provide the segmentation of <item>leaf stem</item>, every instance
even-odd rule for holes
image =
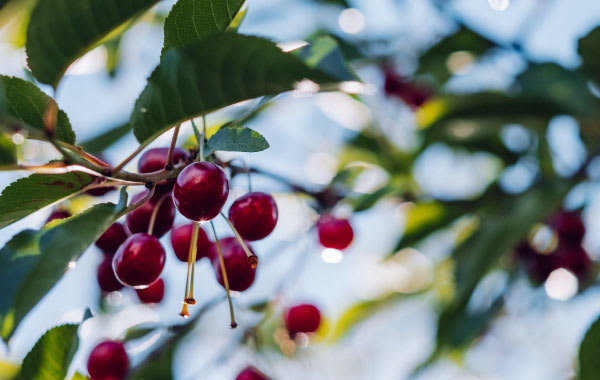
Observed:
[[[232,329],[236,328],[237,326],[235,319],[234,309],[230,293],[230,290],[228,278],[222,253],[218,236],[215,229],[213,221],[210,221],[211,225],[215,239],[215,242],[219,259],[223,280],[229,305],[230,315],[231,321],[230,325]]]

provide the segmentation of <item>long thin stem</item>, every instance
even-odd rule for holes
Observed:
[[[190,293],[190,274],[193,280],[194,272],[193,267],[194,267],[197,251],[197,242],[199,230],[199,224],[196,222],[194,222],[192,234],[192,238],[190,242],[188,253],[188,262],[186,276],[186,284],[185,288],[184,299],[181,315],[185,317],[189,316],[189,313],[187,312],[188,304],[195,304],[195,300],[193,297],[193,282],[191,283],[192,289]]]
[[[218,236],[213,222],[211,221],[211,225],[215,239],[215,242],[220,263],[221,271],[229,305],[230,312],[231,324],[230,323],[231,328],[236,328],[237,324],[235,320],[234,307],[231,299],[229,283],[227,274]]]
[[[191,282],[189,294],[186,300],[187,304],[195,304],[195,301],[193,293],[194,289],[195,265],[197,256],[197,244],[199,233],[199,222],[195,221],[194,220],[193,227],[191,246],[191,271],[190,284]]]
[[[172,170],[173,166],[173,152],[175,148],[181,124],[178,124],[174,129],[172,138],[168,153],[168,157],[167,162],[165,168],[167,170]]]
[[[137,149],[128,156],[116,166],[112,169],[112,175],[116,175],[118,173],[132,160],[148,145],[148,142],[139,145]]]
[[[248,260],[252,268],[256,268],[258,263],[258,257],[253,253],[249,249],[247,245],[233,224],[225,214],[221,212],[220,214],[227,222],[234,234],[236,238],[242,247],[248,258]]]
[[[141,199],[138,202],[131,204],[128,206],[116,216],[115,220],[135,210],[143,205],[148,201],[151,199],[154,194],[155,188],[155,186],[152,186],[148,191],[146,195]]]
[[[165,193],[159,200],[155,205],[152,212],[148,227],[147,234],[152,236],[157,216],[164,201],[168,198],[169,194]]]
[[[62,146],[66,148],[90,162],[103,167],[110,167],[110,165],[105,162],[97,157],[87,152],[85,152],[81,146],[76,146],[65,142],[59,141],[58,143]]]
[[[199,159],[201,162],[205,160],[204,153],[205,138],[206,130],[206,117],[204,114],[202,117],[203,122],[202,127],[202,129],[200,134],[199,149]]]

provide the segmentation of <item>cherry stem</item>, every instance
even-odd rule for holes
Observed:
[[[120,213],[118,217],[125,215],[131,212],[140,207],[144,204],[151,199],[154,194],[155,188],[155,186],[152,186],[148,191],[148,193],[141,199],[138,202],[131,204],[127,207]]]
[[[166,200],[169,194],[170,193],[166,193],[158,201],[153,209],[149,223],[147,233],[148,235],[152,235],[159,210],[164,201]]]
[[[168,157],[167,162],[165,168],[167,170],[172,170],[173,166],[173,152],[175,148],[180,128],[181,124],[178,124],[174,129],[172,138],[168,153]]]
[[[229,161],[230,163],[235,161],[239,161],[242,165],[243,171],[246,173],[248,182],[248,192],[252,192],[252,186],[250,170],[245,160],[240,157],[236,157]]]
[[[112,169],[112,175],[114,175],[120,172],[124,167],[126,165],[142,151],[147,145],[150,141],[149,141],[139,145],[137,149],[128,156],[116,166]]]
[[[253,269],[257,267],[258,261],[258,257],[250,251],[246,243],[237,230],[233,224],[226,215],[221,212],[220,214],[227,222],[234,234],[236,238],[242,247],[248,258],[250,264]]]
[[[194,273],[193,267],[195,262],[197,247],[197,243],[199,228],[199,224],[196,222],[194,222],[192,234],[192,238],[190,242],[190,246],[188,252],[188,263],[186,277],[186,284],[184,296],[184,305],[191,304],[195,304],[195,300],[193,300],[193,281],[191,285],[192,286],[192,290],[190,293],[190,273],[193,279]],[[187,309],[187,305],[183,308]]]
[[[223,280],[229,305],[231,322],[230,326],[233,329],[237,327],[237,322],[236,324],[235,318],[234,309],[230,293],[229,283],[227,274],[218,236],[213,222],[211,221],[211,225],[215,239],[215,242],[219,259]]]

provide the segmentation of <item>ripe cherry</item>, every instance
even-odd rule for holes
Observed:
[[[553,227],[560,238],[569,241],[578,243],[582,241],[585,233],[585,226],[579,214],[575,212],[565,211],[560,211],[551,218],[550,226]]]
[[[431,98],[433,94],[431,90],[423,86],[403,78],[392,70],[387,68],[385,71],[385,79],[384,90],[386,95],[399,98],[412,108],[417,108],[421,106]]]
[[[582,281],[588,279],[593,269],[593,265],[589,256],[581,244],[568,241],[561,241],[557,249],[554,254],[557,268],[563,268],[567,269],[577,276],[577,278]]]
[[[331,215],[323,215],[319,220],[317,224],[318,234],[321,245],[327,248],[332,248],[342,250],[348,247],[352,243],[354,235],[352,227],[350,223],[347,219],[340,219],[336,218]]]
[[[133,233],[147,232],[152,214],[157,204],[163,196],[167,196],[160,205],[153,229],[152,235],[160,238],[172,227],[175,216],[175,211],[171,196],[163,194],[157,193],[151,199],[141,206],[127,214],[126,221],[128,229]],[[132,203],[138,202],[147,194],[147,190],[133,196]]]
[[[116,187],[112,186],[102,186],[104,187],[99,187],[90,189],[85,191],[86,194],[96,197],[99,197],[104,195],[112,191],[116,190]],[[96,180],[100,177],[92,176]]]
[[[92,380],[124,380],[129,370],[129,360],[126,352],[123,343],[116,341],[106,340],[97,345],[91,352],[88,358],[87,365],[88,372]]]
[[[232,205],[229,210],[229,218],[240,235],[246,240],[253,241],[262,239],[269,235],[275,227],[278,217],[278,211],[276,203],[271,195],[261,192],[251,192],[237,199]]]
[[[174,252],[176,256],[180,261],[184,262],[188,261],[189,250],[192,238],[193,224],[192,223],[176,227],[171,230],[171,241]],[[213,244],[202,227],[198,231],[197,250],[196,261],[203,257],[208,257],[210,248]]]
[[[236,380],[269,380],[269,378],[263,373],[254,367],[252,366],[248,366],[237,375]]]
[[[249,288],[253,283],[255,278],[256,268],[252,268],[249,262],[248,257],[237,239],[233,237],[229,237],[218,240],[225,265],[225,270],[227,274],[230,289],[236,291],[243,291]],[[217,242],[211,247],[210,256],[218,282],[224,287],[224,284],[220,262],[217,250]],[[247,244],[249,249],[253,253],[252,248]]]
[[[542,284],[548,277],[553,270],[557,269],[554,253],[544,254],[539,253],[526,241],[519,244],[515,250],[517,258],[522,263],[532,282],[537,285]]]
[[[46,224],[54,220],[60,219],[64,219],[69,217],[73,215],[69,212],[70,211],[58,209],[53,211],[52,212],[47,219],[45,223]]]
[[[98,268],[97,273],[97,280],[100,287],[104,292],[111,292],[119,290],[125,287],[117,279],[114,273],[112,262],[112,256],[106,256],[101,263]]]
[[[227,199],[229,192],[229,183],[224,171],[218,166],[214,164],[206,162],[196,162],[186,167],[177,177],[173,191],[173,198],[176,206],[180,213],[189,219],[200,222],[210,220],[218,215]]]
[[[113,258],[113,268],[116,276],[119,281],[124,284],[136,288],[144,288],[150,285],[158,279],[164,267],[166,255],[162,245],[156,237],[143,233],[136,233],[128,238],[120,247]]]
[[[149,173],[159,171],[164,169],[167,163],[169,148],[153,148],[145,151],[138,161],[138,169],[139,173]],[[173,151],[172,156],[173,164],[175,165],[186,160],[188,156],[187,151],[177,147]]]
[[[293,336],[299,333],[311,333],[316,332],[321,322],[321,315],[319,309],[315,306],[311,304],[300,304],[289,308],[285,314],[285,323],[290,335]]]
[[[144,289],[136,289],[137,295],[141,302],[146,303],[160,303],[164,296],[165,291],[165,287],[163,279],[159,279],[148,287]]]
[[[129,234],[123,224],[115,222],[96,240],[95,244],[99,248],[108,254],[114,254],[122,243],[126,240]]]

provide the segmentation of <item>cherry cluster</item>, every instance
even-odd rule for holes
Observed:
[[[530,278],[536,285],[544,282],[554,270],[561,268],[569,270],[582,282],[588,280],[592,270],[592,262],[588,254],[582,245],[582,241],[585,233],[585,226],[580,216],[577,212],[561,210],[551,217],[548,224],[555,234],[556,240],[547,244],[543,248],[537,247],[528,241],[521,242],[516,249],[517,259],[522,263]]]
[[[203,258],[211,261],[217,282],[227,290],[244,291],[254,283],[258,259],[249,242],[265,238],[274,230],[278,219],[278,209],[273,197],[267,193],[251,191],[233,202],[226,217],[221,211],[229,195],[229,182],[224,169],[212,162],[193,162],[192,156],[183,149],[156,148],[147,150],[140,158],[137,169],[141,173],[157,172],[171,165],[185,166],[175,179],[161,181],[133,197],[124,223],[114,222],[94,243],[103,253],[104,257],[97,270],[98,285],[105,292],[113,292],[128,286],[135,290],[140,301],[146,303],[160,303],[165,293],[165,283],[160,277],[166,261],[166,252],[159,239],[169,231],[173,251],[178,260],[189,263],[183,308],[180,315],[188,317],[187,306],[196,304],[193,295],[193,270],[195,262]],[[124,379],[130,367],[123,342],[108,340],[97,345],[90,354],[88,361],[88,371],[93,380]],[[319,241],[323,247],[343,250],[352,243],[355,234],[348,219],[337,218],[325,212],[316,223]],[[292,339],[301,333],[310,334],[317,330],[321,322],[321,314],[318,308],[310,303],[288,307],[282,319]],[[218,238],[213,226],[214,241],[199,224],[209,222],[220,214],[224,216],[235,236]],[[266,375],[251,366],[239,373],[238,379],[267,379]],[[173,227],[176,211],[193,222]],[[56,210],[49,219],[58,219],[71,216],[65,210]],[[236,326],[232,311],[232,327]]]

